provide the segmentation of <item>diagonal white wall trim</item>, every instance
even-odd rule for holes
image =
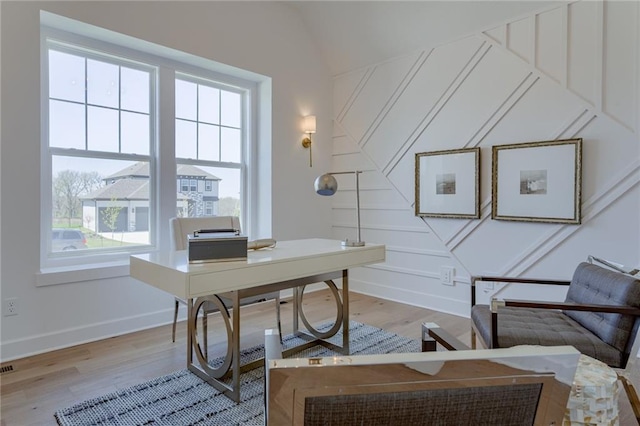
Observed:
[[[638,230],[638,214],[626,208],[636,195],[640,199],[639,139],[623,122],[633,122],[632,127],[640,128],[640,81],[628,67],[629,52],[635,67],[640,68],[640,54],[631,52],[633,47],[640,52],[640,7],[630,2],[592,2],[583,0],[565,3],[531,14],[425,52],[419,52],[369,67],[369,78],[339,79],[337,99],[344,99],[343,93],[354,92],[347,105],[335,105],[339,113],[335,125],[334,162],[338,164],[368,164],[368,186],[364,206],[367,231],[390,249],[386,264],[375,266],[389,272],[363,284],[371,294],[430,305],[434,296],[438,303],[449,297],[458,299],[460,312],[467,313],[466,298],[457,286],[464,283],[469,272],[517,275],[531,270],[556,272],[564,257],[574,262],[577,243],[581,251],[600,246],[594,224],[620,228],[625,221]],[[491,220],[491,167],[491,145],[570,138],[584,138],[582,226]],[[465,147],[481,147],[481,216],[479,220],[421,218],[413,224],[415,197],[415,152],[456,149]],[[354,228],[347,211],[354,207],[341,202],[334,204],[334,228]],[[613,252],[630,253],[639,259],[638,235],[621,236]],[[440,266],[455,266],[457,274],[454,287],[431,286],[438,281]],[[423,294],[415,280],[396,280],[392,275],[405,276],[414,269],[427,279]],[[439,256],[416,252],[423,248],[447,254]],[[408,250],[397,247],[406,237]],[[376,196],[385,203],[376,204]]]
[[[390,98],[373,121],[363,136],[362,140],[357,142],[361,148],[364,148],[371,136],[375,131],[407,87],[411,82],[417,73],[427,60],[433,49],[428,52],[422,52],[417,59]]]
[[[341,121],[348,112],[351,107],[357,98],[358,95],[364,87],[376,68],[372,67],[366,70],[362,77],[340,112],[336,115],[336,120]]]
[[[580,227],[573,225],[559,225],[554,229],[548,231],[537,241],[506,265],[497,273],[503,275],[517,276],[527,271],[545,256],[574,233],[579,231]],[[623,171],[621,175],[611,180],[602,192],[583,203],[583,210],[582,225],[588,223],[612,205],[621,197],[633,188],[637,187],[640,181],[640,159]]]
[[[469,75],[490,50],[490,46],[486,43],[482,43],[469,59],[456,77],[446,89],[441,96],[428,111],[424,118],[420,122],[414,131],[390,160],[381,169],[384,175],[388,177],[397,165],[401,159],[412,147],[417,139],[431,123],[449,100],[456,92]]]

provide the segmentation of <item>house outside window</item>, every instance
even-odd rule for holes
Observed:
[[[155,102],[156,67],[49,39],[46,52],[47,72],[46,86],[48,90],[46,103],[47,123],[46,170],[50,170],[50,196],[44,212],[48,218],[45,229],[50,238],[45,238],[47,254],[72,251],[69,247],[54,243],[55,235],[52,229],[69,228],[82,232],[86,240],[86,246],[72,246],[78,252],[119,250],[129,246],[150,245],[148,226],[150,220],[148,178],[135,181],[136,185],[126,189],[129,194],[139,194],[129,199],[121,198],[116,189],[121,185],[110,176],[118,171],[139,165],[148,169],[155,161],[151,154],[153,141],[155,140],[153,106]],[[129,229],[129,223],[135,220],[145,223],[146,232],[131,238],[116,238]],[[131,210],[142,196],[147,207]],[[85,201],[92,193],[102,193],[101,197],[92,197],[90,202]]]
[[[194,166],[207,174],[190,181],[190,198],[188,202],[187,215],[191,217],[212,214],[241,216],[242,178],[243,161],[246,142],[246,111],[248,103],[248,94],[247,90],[222,84],[218,82],[188,74],[178,74],[176,81],[175,135],[176,157],[179,175],[181,166]],[[204,192],[200,192],[195,188],[203,186]]]
[[[213,203],[212,201],[209,201],[205,202],[205,216],[213,216]]]
[[[164,58],[60,31],[43,26],[42,110],[44,119],[42,160],[43,174],[41,268],[71,266],[129,258],[129,254],[147,250],[157,244],[157,229],[172,216],[235,215],[242,217],[247,188],[242,185],[248,172],[245,154],[249,141],[245,130],[250,102],[249,97],[256,84],[231,76],[225,81],[225,76],[189,65],[190,74],[181,73],[181,64]],[[172,161],[158,162],[158,152],[167,150],[158,145],[168,139],[175,147],[175,169],[162,167]],[[82,234],[82,244],[66,245],[53,239],[61,229],[72,229]],[[175,103],[167,108],[154,95],[166,86],[176,91]],[[176,133],[161,137],[155,131],[162,120],[176,120]],[[175,175],[175,192],[155,189],[161,176]],[[194,104],[191,91],[182,91],[184,83],[198,95]],[[168,212],[160,211],[158,206],[176,205]]]

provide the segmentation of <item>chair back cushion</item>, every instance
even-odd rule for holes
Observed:
[[[570,303],[627,306],[640,308],[640,280],[633,277],[591,264],[583,262],[575,270],[565,301]],[[635,334],[640,323],[634,316],[609,313],[574,311],[564,311],[566,315],[570,317],[597,336],[606,343],[623,352],[629,352],[631,341],[630,337]]]
[[[240,230],[240,222],[238,217],[234,216],[213,216],[209,217],[187,217],[173,218],[170,220],[171,250],[187,250],[187,235],[199,230],[206,229],[235,229]]]

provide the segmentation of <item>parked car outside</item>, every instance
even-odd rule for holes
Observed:
[[[86,249],[87,247],[86,243],[87,241],[85,236],[82,231],[74,229],[54,228],[52,231],[52,251],[63,251],[81,249]]]

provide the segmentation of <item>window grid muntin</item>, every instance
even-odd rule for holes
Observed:
[[[158,68],[151,65],[132,61],[127,59],[108,54],[102,53],[78,46],[74,46],[49,39],[47,42],[47,60],[49,57],[48,52],[52,50],[73,55],[82,57],[84,65],[84,102],[75,101],[54,97],[48,96],[49,101],[53,100],[66,103],[79,105],[84,107],[85,123],[85,134],[84,149],[88,151],[89,139],[89,107],[113,110],[118,111],[118,152],[122,154],[122,113],[124,112],[149,117],[150,139],[149,155],[151,155],[153,140],[153,125],[152,114],[155,96],[153,92],[155,84],[155,74]],[[117,107],[112,107],[89,102],[88,95],[88,60],[110,64],[118,67],[118,72]],[[123,67],[149,73],[149,111],[148,113],[122,108],[122,69]],[[51,147],[48,140],[47,146]]]
[[[176,158],[211,162],[212,161],[222,164],[242,164],[244,161],[244,155],[246,132],[245,128],[247,103],[247,89],[236,87],[186,73],[176,72],[176,81],[180,80],[191,83],[196,84],[196,119],[178,118],[177,116],[174,120],[196,125],[196,158],[191,158],[179,157],[176,153]],[[199,116],[200,116],[199,99],[201,86],[218,89],[218,123],[211,123],[207,121],[200,121]],[[199,148],[200,140],[200,123],[210,126],[216,126],[218,135],[218,156],[217,160],[205,160],[199,157],[200,150]],[[240,99],[239,111],[240,117],[240,126],[236,127],[222,124],[222,92],[225,91],[239,95]],[[222,140],[222,129],[231,129],[240,131],[240,143],[239,162],[223,161]]]
[[[101,254],[147,251],[149,246],[154,244],[156,237],[154,232],[157,213],[157,201],[154,196],[155,179],[150,178],[155,174],[155,141],[157,137],[155,130],[155,90],[157,79],[157,67],[84,47],[72,45],[47,38],[45,44],[47,65],[49,61],[49,54],[51,50],[63,52],[82,57],[84,65],[84,103],[50,96],[49,65],[45,69],[46,77],[47,98],[45,114],[50,115],[50,104],[51,100],[84,106],[84,149],[58,147],[50,145],[49,129],[46,133],[46,148],[49,174],[48,181],[48,218],[45,229],[47,245],[45,254],[47,259],[76,258],[83,258],[89,255],[93,259]],[[93,248],[71,253],[52,251],[52,230],[54,226],[53,186],[54,180],[52,165],[54,156],[60,156],[76,158],[90,158],[100,160],[111,160],[138,161],[147,162],[149,166],[149,229],[148,242],[131,246],[104,248]],[[118,66],[118,108],[89,103],[87,82],[88,74],[87,61],[90,59],[111,64]],[[94,107],[118,111],[118,152],[89,150],[89,126],[88,113],[89,107]],[[124,67],[148,73],[148,113],[126,109],[121,109],[121,75]],[[149,141],[148,154],[122,153],[122,111],[129,113],[144,115],[148,117],[149,129]]]

